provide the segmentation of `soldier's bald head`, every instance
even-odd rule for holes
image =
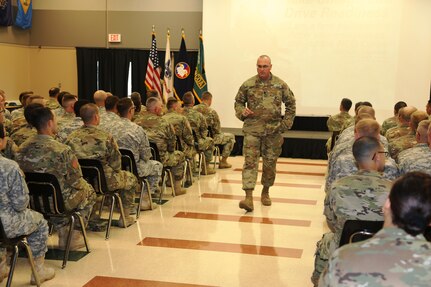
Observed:
[[[103,90],[98,90],[94,93],[93,98],[93,99],[97,106],[105,106],[105,101],[107,97],[107,93]]]
[[[355,124],[355,137],[358,138],[366,136],[373,137],[377,139],[380,137],[380,126],[378,122],[376,120],[372,119],[364,119]]]
[[[375,112],[374,108],[373,108],[369,106],[361,106],[358,110],[358,115],[363,114],[368,114],[373,118],[375,119]]]
[[[411,119],[411,115],[416,111],[418,109],[412,106],[406,106],[408,107],[404,107],[399,110],[399,118],[405,122],[409,123]]]

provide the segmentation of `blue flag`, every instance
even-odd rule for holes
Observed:
[[[12,9],[12,5],[11,0],[0,0],[0,26],[11,26],[13,22]]]
[[[31,28],[32,24],[32,0],[17,0],[17,6],[18,10],[15,22],[15,25],[23,29],[27,29]]]

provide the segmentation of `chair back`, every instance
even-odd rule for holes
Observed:
[[[212,127],[213,126],[209,126],[207,127],[208,131],[208,137],[214,138],[214,133]]]
[[[30,208],[43,214],[49,216],[61,214],[65,212],[65,207],[60,185],[55,175],[47,173],[31,172],[25,172],[25,179],[29,190],[30,202]]]
[[[161,162],[161,160],[159,150],[156,143],[151,141],[149,141],[152,154],[154,160]]]
[[[103,194],[108,191],[106,179],[103,168],[102,161],[95,159],[78,159],[83,174],[83,178],[91,185],[92,185],[97,194]]]
[[[128,171],[132,173],[136,176],[138,177],[137,165],[132,151],[127,149],[119,149],[120,152],[122,157],[121,159],[122,165],[122,170]]]
[[[383,221],[376,221],[354,220],[347,220],[344,225],[342,233],[340,240],[339,247],[340,247],[346,244],[362,241],[372,237],[376,233],[383,227]]]
[[[336,141],[337,141],[340,134],[340,131],[334,131],[332,132],[331,143],[330,149],[332,152],[333,147],[334,148]]]

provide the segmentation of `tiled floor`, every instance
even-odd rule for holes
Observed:
[[[214,175],[201,177],[200,181],[195,182],[186,195],[173,198],[167,196],[168,202],[155,210],[142,212],[138,223],[126,229],[113,227],[109,241],[104,240],[104,233],[88,232],[92,252],[77,262],[68,261],[66,269],[61,269],[61,261],[48,260],[47,264],[56,269],[56,278],[43,284],[43,286],[83,286],[90,287],[113,286],[270,286],[312,286],[309,279],[313,266],[313,256],[316,242],[327,229],[322,212],[324,193],[322,188],[327,161],[279,158],[276,184],[269,190],[274,204],[270,207],[261,206],[259,199],[261,185],[257,186],[255,193],[255,211],[249,214],[238,208],[238,202],[243,196],[241,181],[242,157],[235,157],[230,160],[233,165],[232,169],[220,170]],[[20,258],[14,277],[13,286],[27,286],[30,278],[30,269],[24,258]],[[53,235],[49,242],[52,246],[56,244],[56,236]]]

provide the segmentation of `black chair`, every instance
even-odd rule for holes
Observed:
[[[214,144],[214,149],[213,153],[214,157],[214,169],[216,168],[216,164],[219,164],[221,160],[221,153],[223,150],[223,145],[221,144]],[[208,136],[214,139],[214,134],[213,130],[211,126],[208,126]]]
[[[340,131],[333,131],[332,134],[331,139],[331,143],[330,150],[331,152],[334,147],[336,142],[337,141],[340,134]]]
[[[163,193],[166,191],[166,180],[170,179],[169,180],[171,185],[172,196],[176,196],[174,186],[174,182],[172,172],[170,167],[163,165],[162,178],[162,189],[160,193],[159,202],[160,205],[162,202]],[[160,155],[159,150],[156,143],[151,141],[150,142],[150,146],[154,160],[161,162],[161,158]]]
[[[11,286],[14,272],[19,252],[19,247],[22,246],[25,248],[27,254],[28,260],[32,270],[37,286],[40,286],[40,282],[39,277],[36,271],[34,262],[32,252],[29,245],[27,241],[27,235],[23,235],[15,238],[8,238],[4,230],[3,224],[0,219],[0,248],[12,248],[12,253],[10,265],[10,270],[8,275],[8,279],[6,285],[7,287]]]
[[[76,210],[67,211],[65,207],[60,185],[55,175],[47,173],[29,172],[25,172],[25,178],[29,190],[30,200],[30,208],[43,214],[48,221],[52,218],[67,218],[69,221],[69,229],[67,242],[63,260],[62,268],[65,268],[68,260],[73,229],[76,219],[78,221],[85,243],[88,254],[90,251],[86,234],[85,227],[81,214]]]
[[[136,218],[138,219],[140,215],[140,208],[143,197],[144,188],[146,188],[150,202],[150,209],[153,209],[152,199],[150,187],[148,180],[144,178],[140,178],[138,172],[137,165],[132,151],[127,149],[119,149],[120,152],[122,156],[122,169],[126,171],[128,171],[134,174],[138,180],[138,181],[140,185],[139,202],[138,204]]]
[[[110,208],[108,224],[106,232],[105,239],[108,240],[110,235],[110,230],[112,223],[112,219],[114,210],[114,206],[117,200],[119,207],[121,216],[123,223],[124,228],[127,228],[124,211],[121,198],[117,191],[111,191],[108,189],[105,175],[101,161],[96,159],[78,159],[84,178],[88,183],[92,185],[97,194],[102,196],[102,201],[99,212],[100,217],[102,214],[104,203],[106,198],[110,198]]]
[[[198,140],[196,132],[193,129],[192,131],[193,135],[195,144],[194,143],[198,156],[198,179],[200,179],[201,174],[202,170],[204,170],[204,173],[207,174],[206,165],[206,160],[205,156],[204,151],[200,151],[199,148]],[[203,165],[203,168],[202,167]]]
[[[362,241],[372,237],[376,233],[383,227],[383,221],[375,221],[353,220],[347,220],[344,225],[341,236],[339,246],[340,247],[346,244]]]

